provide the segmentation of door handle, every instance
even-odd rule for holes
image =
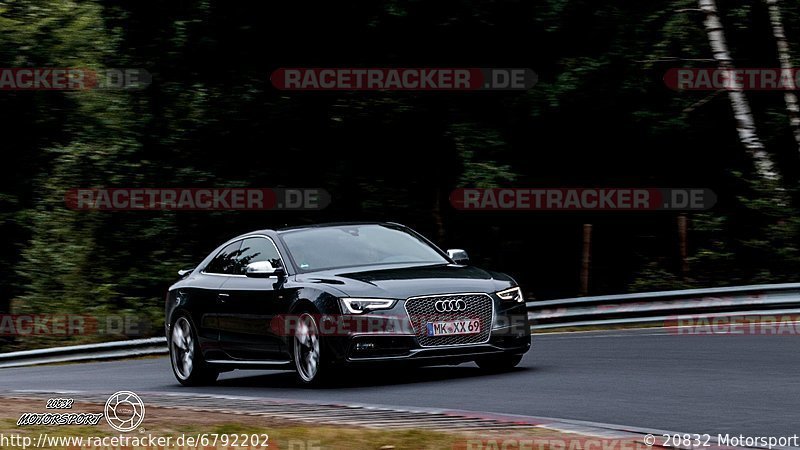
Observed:
[[[219,293],[217,296],[217,303],[225,303],[229,298],[230,297],[229,294],[223,293]]]

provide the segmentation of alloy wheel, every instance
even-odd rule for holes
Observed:
[[[311,382],[315,380],[319,371],[320,359],[320,343],[317,324],[311,315],[306,313],[301,315],[298,321],[298,325],[295,331],[294,348],[294,354],[297,371],[301,379],[306,382]]]
[[[176,375],[183,380],[187,380],[191,375],[194,367],[195,353],[191,325],[185,317],[181,317],[174,323],[171,342],[171,355],[173,367],[175,368]]]

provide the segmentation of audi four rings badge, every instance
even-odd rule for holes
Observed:
[[[467,310],[467,303],[463,300],[440,300],[435,302],[434,306],[436,311],[441,313],[448,312],[458,312]]]

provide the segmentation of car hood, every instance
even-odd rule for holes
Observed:
[[[464,292],[477,293],[491,293],[513,286],[513,280],[506,275],[488,271],[474,267],[448,264],[421,266],[373,266],[366,268],[345,268],[298,275],[297,280],[318,285],[329,285],[349,297],[365,297],[402,299],[417,296]]]

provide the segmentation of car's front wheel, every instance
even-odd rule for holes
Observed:
[[[522,359],[522,355],[498,355],[480,359],[475,361],[479,368],[487,371],[496,372],[511,370],[519,364]]]
[[[324,379],[330,378],[332,368],[327,364],[323,354],[324,347],[317,323],[313,315],[306,313],[301,313],[298,319],[294,333],[293,346],[293,353],[296,369],[298,381],[302,384],[307,385],[314,385],[321,384]]]
[[[214,383],[219,375],[219,371],[207,366],[200,351],[196,332],[187,317],[183,316],[177,319],[173,325],[169,346],[172,369],[178,381],[185,386],[205,385]]]

